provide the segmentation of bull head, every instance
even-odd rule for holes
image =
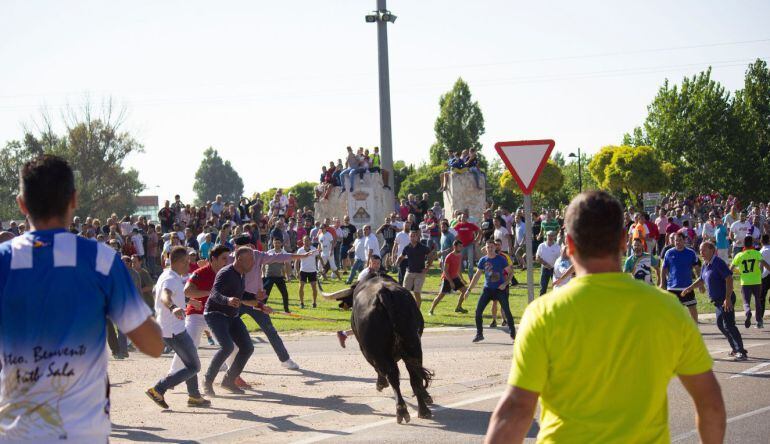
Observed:
[[[339,300],[351,296],[353,292],[353,288],[348,288],[332,293],[321,293],[324,298],[330,300]]]

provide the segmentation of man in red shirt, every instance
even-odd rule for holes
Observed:
[[[225,245],[218,245],[211,250],[208,264],[194,271],[190,276],[185,286],[184,292],[187,297],[191,299],[198,299],[201,303],[201,308],[197,309],[188,303],[185,313],[185,327],[197,350],[203,331],[208,327],[203,315],[204,308],[217,273],[221,268],[228,264],[228,259],[230,251]],[[176,354],[172,360],[171,369],[171,374],[185,366]]]
[[[438,295],[434,300],[428,313],[429,317],[433,315],[434,310],[438,304],[443,298],[445,294],[455,291],[459,293],[457,306],[454,312],[461,313],[467,313],[468,311],[462,307],[463,296],[466,285],[462,279],[460,271],[461,267],[463,243],[459,240],[453,241],[453,250],[446,257],[443,264],[442,285]]]
[[[459,222],[454,226],[454,230],[457,232],[456,239],[462,242],[462,255],[463,259],[466,263],[469,279],[473,276],[474,271],[475,253],[475,245],[481,236],[481,231],[478,226],[466,220],[467,217],[465,213],[461,213],[458,217]]]

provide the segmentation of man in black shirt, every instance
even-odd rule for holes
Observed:
[[[431,249],[420,242],[420,231],[411,231],[409,235],[410,237],[410,243],[404,249],[396,264],[399,264],[406,259],[407,263],[407,271],[404,277],[404,286],[407,290],[412,291],[416,303],[419,309],[421,302],[421,290],[424,283],[427,272],[427,264],[428,256],[431,252]]]
[[[388,261],[387,256],[392,252],[397,232],[396,228],[391,224],[391,217],[387,216],[383,225],[376,230],[376,234],[382,235],[384,242],[384,244],[380,251],[380,256],[387,265]]]
[[[493,221],[492,214],[490,209],[485,209],[483,213],[483,219],[480,227],[482,234],[481,244],[485,244],[487,240],[493,238],[494,233],[495,229]]]
[[[342,260],[342,264],[345,269],[350,269],[350,260],[348,253],[355,239],[355,235],[357,230],[355,226],[351,224],[349,216],[345,215],[343,219],[343,224],[339,227],[342,231],[342,238],[340,254]]]
[[[245,366],[253,351],[251,339],[245,325],[239,316],[239,308],[241,304],[249,305],[268,314],[273,310],[256,300],[242,300],[245,290],[244,276],[254,266],[254,256],[253,251],[250,247],[244,246],[236,250],[234,263],[221,268],[216,276],[214,284],[204,310],[204,317],[209,327],[221,346],[212,359],[205,376],[204,385],[204,392],[209,396],[214,396],[213,382],[224,361],[234,349],[234,344],[239,347],[233,365],[229,368],[223,379],[221,386],[232,393],[241,394],[245,393],[234,382]]]

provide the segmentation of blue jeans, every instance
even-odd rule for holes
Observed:
[[[221,347],[213,357],[205,376],[205,380],[208,384],[213,382],[219,370],[226,359],[232,352],[234,348],[234,344],[238,345],[239,350],[235,357],[233,364],[228,370],[224,377],[223,382],[228,382],[232,383],[236,377],[240,375],[254,349],[249,334],[243,321],[238,317],[230,317],[222,313],[216,312],[204,313],[205,320]]]
[[[462,252],[462,260],[466,262],[467,271],[468,273],[469,279],[473,279],[472,278],[474,272],[475,250],[475,243],[471,243],[467,246],[463,247]]]
[[[335,260],[335,263],[339,269],[342,267],[341,255],[342,245],[339,241],[335,246],[333,252]]]
[[[252,317],[259,327],[266,335],[280,362],[283,362],[289,359],[289,355],[277,331],[273,325],[270,316],[261,311],[249,306],[241,305],[239,312],[240,315],[246,314]]]
[[[490,288],[485,286],[477,304],[475,315],[475,320],[477,332],[477,335],[483,335],[483,313],[488,304],[493,300],[497,300],[499,303],[507,323],[511,330],[511,336],[515,338],[515,331],[513,317],[509,307],[508,290],[501,290],[497,288]]]
[[[357,258],[352,266],[349,277],[346,281],[347,284],[351,284],[355,278],[355,276],[358,272],[362,271],[364,266],[364,262]]]
[[[354,168],[356,169],[351,169],[349,173],[348,173],[350,180],[350,192],[354,191],[354,177],[357,172],[360,176],[361,181],[364,177],[364,173],[368,171],[367,168]]]
[[[734,310],[729,312],[724,311],[722,304],[722,301],[711,301],[715,304],[716,320],[717,326],[720,331],[725,336],[734,352],[739,352],[746,353],[743,344],[741,335],[735,324],[735,315]],[[736,300],[735,292],[731,296],[733,307]]]
[[[350,172],[354,170],[351,168],[344,168],[340,173],[339,177],[340,181],[340,185],[343,189],[344,191],[345,187],[345,178],[350,176]],[[354,178],[350,177],[351,186],[352,188],[352,183],[353,179]]]
[[[164,337],[163,341],[169,348],[173,349],[184,365],[184,368],[169,374],[156,383],[155,388],[159,393],[164,394],[169,388],[185,382],[187,386],[188,395],[194,397],[200,397],[197,375],[201,368],[200,362],[195,345],[187,332],[184,331],[169,338]]]
[[[541,266],[540,287],[540,296],[544,295],[547,291],[549,282],[550,282],[553,276],[553,268],[546,268],[545,266]]]
[[[333,174],[333,181],[332,186],[341,186],[341,177],[340,177],[342,172],[339,170]]]
[[[468,170],[473,174],[475,182],[477,188],[481,189],[480,181],[480,177],[483,173],[476,167],[472,167]]]

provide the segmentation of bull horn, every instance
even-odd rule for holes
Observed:
[[[326,299],[333,300],[338,300],[352,295],[353,289],[351,288],[347,288],[333,293],[327,293],[321,292],[322,296]]]

